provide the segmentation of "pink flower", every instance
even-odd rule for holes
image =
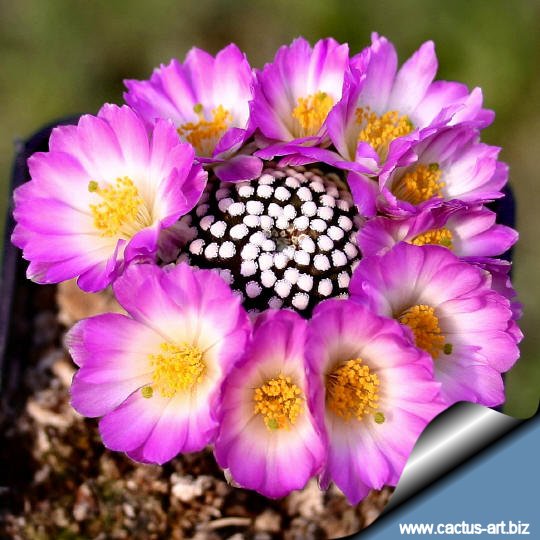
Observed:
[[[216,458],[221,467],[229,470],[233,480],[242,487],[255,490],[266,496],[275,498],[287,495],[290,491],[303,488],[309,479],[320,471],[324,457],[324,446],[315,425],[307,400],[308,393],[304,355],[306,324],[302,318],[291,310],[267,311],[257,319],[252,342],[242,359],[229,376],[224,387],[220,428],[215,445]]]
[[[17,224],[12,237],[12,242],[23,250],[23,257],[31,262],[26,276],[39,283],[56,283],[76,277],[79,285],[84,291],[94,292],[105,288],[123,271],[124,265],[135,259],[152,257],[157,249],[159,233],[193,208],[203,191],[207,176],[200,166],[193,164],[194,153],[190,145],[180,143],[172,125],[166,121],[157,122],[149,137],[141,119],[127,106],[104,105],[97,117],[85,114],[76,126],[62,126],[54,129],[50,139],[50,152],[33,154],[29,161],[31,180],[16,190],[14,216]]]
[[[113,288],[119,302],[129,315],[111,314],[100,315],[78,322],[67,335],[67,345],[74,360],[80,368],[74,378],[71,391],[73,407],[84,416],[102,417],[99,426],[104,444],[111,450],[123,451],[137,461],[162,464],[181,452],[199,451],[214,440],[218,425],[216,414],[222,382],[244,349],[249,329],[247,316],[238,299],[218,275],[211,271],[196,271],[184,264],[165,271],[154,265],[132,263]]]

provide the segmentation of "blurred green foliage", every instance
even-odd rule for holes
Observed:
[[[395,43],[402,61],[426,39],[435,40],[440,63],[438,78],[463,81],[469,86],[482,86],[486,105],[497,112],[496,123],[483,134],[484,141],[503,147],[502,158],[511,165],[511,180],[518,202],[518,228],[522,236],[515,254],[515,283],[525,307],[522,327],[526,337],[522,345],[522,359],[508,377],[507,413],[521,417],[530,416],[537,408],[540,388],[540,295],[537,280],[540,275],[537,232],[540,228],[540,192],[536,186],[540,151],[540,4],[537,0],[455,0],[448,2],[433,0],[386,0],[370,1],[334,0],[250,0],[147,1],[59,0],[0,0],[0,160],[1,182],[0,213],[9,205],[8,187],[14,140],[26,137],[42,125],[56,118],[79,112],[96,112],[105,101],[121,103],[124,78],[147,78],[154,67],[175,57],[182,59],[191,46],[196,45],[214,53],[232,40],[247,52],[252,65],[259,67],[271,60],[277,47],[302,34],[312,41],[329,35],[349,44],[356,53],[368,44],[371,30],[386,35]]]

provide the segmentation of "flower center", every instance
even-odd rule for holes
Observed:
[[[324,174],[316,168],[294,167],[280,168],[269,165],[259,179],[248,182],[221,183],[211,176],[199,203],[191,213],[181,218],[179,228],[186,246],[178,261],[188,260],[190,264],[203,268],[217,269],[233,290],[241,292],[247,310],[255,314],[268,308],[291,308],[308,317],[315,306],[322,300],[347,294],[350,278],[359,253],[355,240],[361,221],[344,180],[335,173]]]
[[[253,396],[254,404],[254,413],[259,414],[263,417],[265,424],[269,430],[284,429],[289,429],[296,421],[303,408],[303,403],[304,395],[301,389],[297,385],[293,383],[291,378],[280,373],[277,377],[269,380],[261,386],[255,389]]]
[[[368,107],[363,108],[361,107],[356,109],[356,121],[361,129],[358,136],[358,140],[369,143],[381,158],[385,158],[388,152],[389,145],[394,139],[409,134],[415,128],[407,115],[401,115],[396,111],[389,111],[379,116]]]
[[[199,119],[197,122],[190,122],[180,125],[177,129],[178,134],[193,146],[196,150],[198,156],[211,156],[216,145],[223,134],[229,127],[232,122],[233,118],[231,113],[221,105],[218,106],[211,111],[212,120],[205,119],[203,108],[201,104],[198,104],[193,108]]]
[[[434,197],[440,197],[445,183],[440,181],[442,171],[437,163],[432,163],[428,165],[421,164],[401,177],[392,188],[392,192],[398,199],[409,202],[415,206]]]
[[[453,245],[452,244],[453,237],[451,231],[444,227],[437,229],[432,229],[414,237],[409,243],[420,246],[428,244],[433,245],[439,245],[452,249]]]
[[[349,360],[331,372],[327,377],[326,385],[327,391],[326,403],[329,409],[338,416],[349,422],[353,417],[360,421],[367,415],[374,414],[375,423],[383,423],[385,419],[383,413],[377,411],[379,396],[379,380],[376,374],[371,372],[369,367],[363,363],[362,359],[358,358]]]
[[[398,318],[399,322],[408,326],[412,330],[415,340],[415,345],[430,354],[434,360],[438,358],[441,352],[449,355],[452,351],[452,345],[448,343],[445,344],[445,338],[440,327],[438,318],[435,314],[435,308],[422,304],[411,307],[402,313]]]
[[[299,137],[310,136],[316,135],[320,129],[333,105],[333,98],[325,92],[320,91],[314,94],[298,98],[297,105],[293,110],[291,114],[292,118],[296,120],[300,129],[296,131],[295,135]]]
[[[102,237],[120,236],[129,238],[141,229],[151,225],[151,217],[142,198],[132,180],[128,177],[121,177],[116,179],[115,184],[102,187],[95,181],[90,181],[88,185],[88,191],[99,195],[102,200],[97,204],[89,204],[90,210],[94,219],[94,225],[100,232]]]
[[[160,353],[149,355],[150,363],[154,370],[152,377],[153,381],[151,386],[144,387],[142,391],[143,397],[151,397],[155,388],[163,397],[171,398],[178,392],[190,389],[202,381],[206,372],[206,365],[203,358],[203,353],[198,347],[184,343],[179,345],[163,342],[160,346]]]

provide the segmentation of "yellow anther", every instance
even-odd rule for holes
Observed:
[[[269,430],[284,429],[289,429],[296,421],[303,408],[304,395],[301,389],[297,385],[293,383],[291,377],[280,374],[275,378],[271,379],[259,387],[254,390],[253,398],[254,402],[254,414],[260,414],[263,418],[266,426]]]
[[[357,124],[360,125],[360,131],[358,137],[358,141],[368,142],[375,150],[382,159],[386,158],[389,146],[392,141],[397,138],[408,134],[412,132],[414,127],[407,115],[400,115],[398,111],[389,111],[379,116],[368,107],[363,108],[361,107],[355,110]]]
[[[198,122],[190,122],[180,125],[177,129],[178,134],[195,148],[198,156],[211,156],[216,144],[224,133],[229,127],[233,120],[232,114],[221,105],[218,106],[211,111],[212,120],[206,120],[202,104],[197,104],[192,108],[199,118]]]
[[[314,94],[298,98],[297,105],[293,110],[291,114],[293,119],[297,120],[297,124],[294,135],[298,137],[312,136],[318,133],[334,103],[332,97],[325,92],[320,91]]]
[[[206,366],[204,360],[202,351],[196,346],[185,343],[178,345],[167,342],[163,342],[160,346],[161,353],[149,355],[150,363],[154,370],[152,376],[153,382],[152,387],[156,390],[164,397],[173,397],[177,392],[188,390],[202,381],[206,372]]]
[[[327,396],[326,400],[328,408],[346,421],[353,419],[362,420],[365,415],[376,413],[379,397],[379,380],[377,375],[371,371],[367,365],[363,364],[362,359],[358,358],[349,360],[332,371],[327,377]]]
[[[148,399],[152,397],[153,395],[153,388],[150,386],[145,386],[141,388],[141,393],[144,398]]]
[[[415,345],[428,353],[435,359],[440,355],[441,351],[447,350],[445,343],[445,338],[439,325],[439,320],[435,313],[435,308],[422,304],[411,307],[402,313],[398,318],[401,323],[410,327],[413,333],[415,340]]]
[[[375,423],[379,424],[383,424],[386,420],[385,415],[381,412],[379,411],[374,414],[374,419]]]
[[[392,192],[398,199],[409,202],[414,205],[416,205],[435,197],[442,195],[442,189],[446,184],[440,181],[442,172],[438,164],[433,163],[428,165],[420,164],[411,171],[406,173],[396,182],[392,188]]]
[[[414,237],[409,243],[420,246],[428,244],[433,245],[440,245],[452,249],[453,247],[452,241],[453,237],[451,231],[445,227],[437,229],[432,229]]]
[[[98,182],[91,180],[88,185],[88,191],[101,197],[101,203],[88,205],[94,219],[94,226],[100,231],[100,235],[104,237],[118,236],[128,238],[143,228],[151,225],[151,218],[144,202],[132,180],[127,177],[116,178],[115,184],[106,184],[104,188],[99,186]]]

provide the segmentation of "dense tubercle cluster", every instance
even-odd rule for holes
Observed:
[[[355,55],[333,39],[322,39],[312,47],[302,37],[279,49],[273,61],[257,71],[234,44],[212,55],[195,47],[185,59],[157,67],[148,81],[126,80],[125,106],[105,104],[97,115],[83,115],[76,125],[58,126],[51,133],[48,152],[36,153],[28,161],[30,180],[15,191],[13,242],[29,262],[27,277],[39,283],[56,283],[75,278],[83,291],[96,293],[110,286],[125,314],[108,313],[82,320],[70,329],[65,340],[78,370],[72,382],[72,406],[84,416],[97,417],[104,445],[143,463],[163,464],[183,452],[196,452],[212,444],[216,460],[234,484],[276,498],[302,488],[316,475],[323,490],[333,481],[354,505],[374,489],[396,484],[421,430],[439,413],[460,400],[496,407],[504,401],[503,374],[518,360],[520,307],[510,280],[509,250],[518,238],[515,230],[498,222],[492,203],[504,197],[509,168],[498,160],[499,149],[481,142],[481,131],[492,122],[494,114],[482,107],[482,92],[455,82],[433,81],[438,66],[433,43],[427,42],[398,69],[396,50],[388,40],[374,33],[370,45]]]

